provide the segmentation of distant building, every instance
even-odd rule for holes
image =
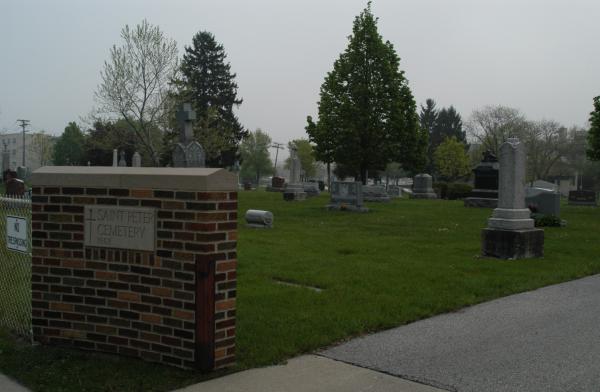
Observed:
[[[47,153],[45,157],[39,142],[41,133],[26,133],[25,138],[25,165],[32,171],[44,165],[49,165]],[[10,156],[10,165],[11,169],[15,169],[18,167],[23,165],[22,159],[23,149],[23,135],[20,131],[15,133],[0,134],[0,153],[8,149]],[[47,138],[46,143],[53,143],[54,138],[46,134]]]

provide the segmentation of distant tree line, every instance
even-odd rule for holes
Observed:
[[[346,49],[341,53],[321,85],[317,117],[308,116],[305,130],[309,138],[289,141],[297,149],[307,178],[315,175],[319,160],[326,166],[329,183],[333,166],[338,177],[352,177],[365,183],[369,178],[394,177],[426,171],[443,180],[454,181],[467,178],[483,152],[487,150],[497,154],[500,145],[510,136],[519,136],[527,148],[529,180],[575,172],[589,172],[600,158],[600,97],[595,98],[589,131],[575,127],[569,128],[550,120],[530,121],[517,109],[501,106],[488,106],[475,110],[464,124],[460,114],[452,105],[438,109],[433,99],[427,99],[419,112],[393,44],[380,36],[370,3],[355,19]],[[179,59],[175,41],[168,39],[160,29],[145,20],[133,28],[125,26],[121,32],[122,44],[113,46],[101,74],[101,82],[96,92],[98,111],[85,132],[75,123],[69,123],[54,149],[54,164],[79,164],[108,165],[112,163],[112,149],[123,150],[129,158],[136,150],[142,154],[144,165],[171,165],[171,153],[178,138],[177,112],[182,103],[190,102],[198,116],[193,128],[195,135],[206,151],[208,166],[232,168],[241,162],[242,175],[257,181],[263,176],[276,173],[270,158],[271,138],[261,129],[251,132],[244,128],[233,111],[244,102],[237,94],[238,87],[224,48],[209,31],[200,31],[194,35],[190,46],[185,46],[183,57]]]

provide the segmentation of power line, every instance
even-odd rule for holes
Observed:
[[[20,126],[22,127],[23,140],[22,153],[22,166],[24,167],[26,166],[25,161],[25,150],[26,142],[25,138],[26,128],[30,123],[30,121],[28,120],[22,119],[18,119],[17,122],[20,122]]]
[[[274,167],[275,169],[275,175],[277,171],[277,162],[279,149],[283,149],[285,148],[283,143],[279,143],[275,142],[271,146],[272,148],[276,148],[276,155]]]

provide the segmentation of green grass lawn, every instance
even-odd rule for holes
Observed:
[[[541,259],[505,261],[480,257],[480,232],[492,210],[464,208],[461,201],[419,200],[396,200],[388,204],[369,204],[372,212],[364,214],[325,211],[326,195],[303,202],[283,202],[281,193],[239,192],[240,223],[239,238],[237,349],[239,369],[277,363],[292,356],[318,349],[355,336],[388,328],[491,299],[600,272],[600,243],[597,239],[600,227],[600,209],[563,206],[562,217],[568,221],[567,228],[545,228],[545,257]],[[164,391],[200,380],[204,375],[117,357],[48,348],[21,346],[5,336],[0,338],[0,370],[21,380],[36,390],[52,391],[99,390],[129,391],[148,390]],[[274,230],[248,229],[243,222],[243,214],[249,208],[270,210],[275,214]],[[322,288],[319,293],[303,287],[282,285],[278,280]]]

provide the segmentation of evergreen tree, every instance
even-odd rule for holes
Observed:
[[[426,100],[426,106],[421,105],[421,111],[419,115],[419,119],[421,128],[422,129],[427,131],[430,136],[432,133],[438,117],[438,112],[436,108],[436,102],[430,98]]]
[[[419,128],[415,102],[402,70],[398,70],[400,60],[389,40],[384,42],[377,30],[377,19],[372,15],[370,2],[367,7],[354,21],[353,31],[346,49],[335,62],[333,70],[328,73],[321,88],[318,107],[319,121],[312,127],[310,123],[306,128],[310,138],[320,150],[320,140],[327,140],[327,150],[330,145],[335,162],[351,169],[362,182],[366,183],[368,171],[383,170],[390,161],[397,161],[410,170],[417,171],[424,167],[426,157],[427,133]]]
[[[444,108],[439,111],[431,136],[430,141],[432,143],[436,143],[436,148],[444,139],[454,137],[458,141],[466,145],[466,133],[462,128],[462,120],[460,115],[452,105],[448,108]]]
[[[433,99],[429,98],[426,102],[425,106],[421,105],[421,111],[419,115],[420,126],[422,130],[426,131],[429,136],[429,143],[427,151],[428,162],[427,163],[427,172],[432,173],[434,168],[433,164],[434,158],[435,147],[432,142],[432,136],[437,122],[438,116],[438,112],[436,108],[436,104]]]
[[[84,149],[84,144],[85,138],[83,133],[76,122],[70,122],[62,134],[58,139],[54,147],[54,152],[53,161],[56,166],[66,165],[83,165]]]
[[[588,143],[589,147],[587,151],[587,155],[589,160],[596,161],[600,161],[600,96],[594,97],[594,110],[590,114],[590,128],[588,134]]]
[[[199,119],[196,124],[197,132],[200,140],[220,141],[207,147],[207,166],[229,166],[233,165],[238,146],[243,137],[248,133],[242,126],[233,112],[233,108],[241,105],[243,100],[237,97],[237,85],[235,81],[236,74],[231,72],[230,64],[226,62],[226,54],[223,46],[217,43],[213,34],[205,31],[200,31],[193,38],[192,46],[186,47],[181,66],[181,79],[176,83],[180,87],[179,102],[188,101],[192,103]],[[221,151],[210,151],[210,147],[219,148]]]

